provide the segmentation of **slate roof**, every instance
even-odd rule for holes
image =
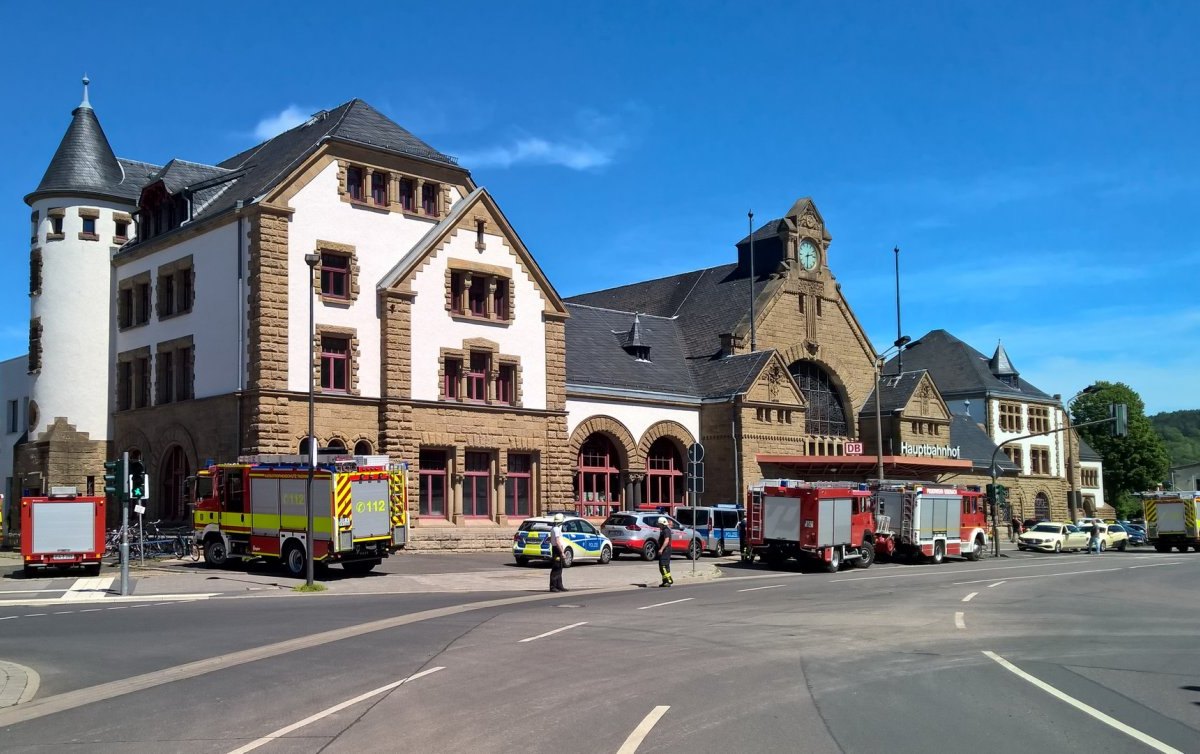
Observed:
[[[880,379],[880,392],[883,398],[880,408],[880,414],[889,414],[903,409],[910,401],[915,390],[926,370],[906,371],[900,375],[884,373]],[[858,414],[873,417],[875,412],[876,393],[874,387]]]
[[[168,192],[174,194],[185,188],[206,182],[210,180],[227,176],[234,171],[223,168],[177,159],[173,159],[151,175],[148,184],[162,180]]]
[[[989,368],[994,375],[1014,375],[1018,374],[1002,344],[998,342],[996,350],[988,363]]]
[[[1092,448],[1085,440],[1082,436],[1077,434],[1079,445],[1079,457],[1081,461],[1100,462],[1103,460],[1099,453]]]
[[[932,331],[910,344],[903,352],[903,364],[906,369],[924,369],[929,372],[943,398],[974,395],[991,394],[1046,401],[1054,399],[1022,378],[1016,378],[1016,386],[1009,386],[997,378],[989,369],[989,358],[943,329]],[[884,367],[884,373],[897,371],[895,355]]]
[[[130,201],[136,200],[145,184],[140,166],[154,167],[144,163],[117,159],[93,110],[86,102],[72,111],[72,120],[37,188],[24,198],[28,205],[47,195],[60,194],[85,195],[90,194]]]
[[[958,445],[960,452],[960,459],[972,461],[972,471],[983,473],[989,473],[994,452],[1000,474],[1016,475],[1019,470],[1004,452],[995,453],[996,445],[981,426],[966,414],[952,414],[950,428],[950,446]]]

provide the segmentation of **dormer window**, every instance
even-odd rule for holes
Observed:
[[[409,178],[401,178],[398,183],[399,196],[398,200],[403,211],[410,212],[414,211],[414,202],[415,186],[413,180]]]
[[[422,213],[428,216],[438,216],[438,194],[440,190],[440,186],[435,183],[427,182],[423,184],[421,193],[422,209]]]
[[[382,207],[386,207],[388,202],[387,195],[387,186],[389,179],[388,173],[376,171],[371,174],[371,190],[372,202],[375,206]]]
[[[346,186],[349,197],[355,201],[363,201],[363,170],[359,167],[352,166],[347,168]]]

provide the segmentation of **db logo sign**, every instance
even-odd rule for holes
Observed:
[[[844,444],[844,451],[846,455],[861,455],[863,452],[863,442],[848,442]]]

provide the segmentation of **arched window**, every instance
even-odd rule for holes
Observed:
[[[344,452],[346,448],[345,442],[339,438],[331,438],[328,442],[326,446],[330,451],[339,451]]]
[[[1034,502],[1034,517],[1039,521],[1048,520],[1050,517],[1050,507],[1049,500],[1045,493],[1039,492],[1036,496]]]
[[[578,455],[575,483],[576,505],[580,515],[599,517],[607,516],[611,511],[619,509],[621,500],[619,457],[611,441],[603,434],[592,434],[582,445]]]
[[[158,504],[160,518],[169,521],[182,521],[187,519],[190,512],[186,510],[185,491],[185,480],[190,474],[190,466],[182,447],[175,445],[166,452],[159,476]]]
[[[676,446],[670,439],[664,437],[657,440],[650,447],[647,458],[646,477],[646,503],[654,505],[671,505],[683,503],[685,489],[682,459]]]
[[[303,456],[307,456],[309,452],[309,437],[306,436],[299,441],[298,449],[298,453]]]
[[[816,435],[837,436],[848,436],[849,430],[846,412],[836,386],[823,368],[812,362],[800,361],[793,364],[789,370],[808,402],[805,433]]]
[[[355,443],[354,450],[354,455],[363,456],[373,455],[373,449],[370,442],[366,440],[360,440]]]

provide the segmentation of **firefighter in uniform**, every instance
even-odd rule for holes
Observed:
[[[670,528],[666,517],[659,517],[658,522],[659,527],[658,542],[658,554],[659,568],[662,581],[659,587],[670,587],[673,583],[670,564],[671,558],[671,548],[672,544]]]
[[[562,513],[554,515],[553,524],[550,534],[552,553],[549,592],[562,592],[569,591],[563,585],[562,579],[564,550],[562,535],[562,525],[564,518]]]

